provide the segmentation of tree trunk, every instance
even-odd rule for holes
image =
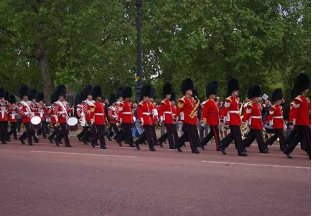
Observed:
[[[39,68],[41,76],[42,84],[42,88],[44,96],[44,101],[46,104],[50,104],[50,97],[54,88],[51,75],[50,70],[48,59],[45,52],[45,40],[42,38],[41,38],[38,44],[36,54],[36,58],[39,64]]]
[[[234,70],[234,66],[233,62],[232,62],[226,58],[230,57],[230,45],[229,41],[227,37],[224,37],[224,41],[223,44],[224,48],[223,53],[225,59],[225,63],[226,75],[227,80],[231,79],[233,75]]]

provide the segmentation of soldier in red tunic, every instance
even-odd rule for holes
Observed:
[[[108,112],[110,124],[111,129],[114,130],[115,133],[115,137],[114,137],[117,141],[121,139],[118,137],[122,136],[122,129],[118,126],[120,126],[119,116],[120,108],[120,104],[123,100],[122,93],[123,95],[123,87],[119,87],[116,92],[115,98],[112,97],[111,100],[112,105],[109,108]],[[122,146],[121,143],[122,142],[116,142],[120,145],[118,146]],[[112,134],[108,135],[111,136],[111,135]],[[115,95],[110,95],[113,96]]]
[[[92,98],[92,87],[91,85],[87,85],[84,89],[83,92],[84,98],[86,98],[87,99],[83,100],[81,104],[84,115],[85,121],[85,126],[83,126],[83,131],[84,129],[83,136],[80,141],[84,141],[82,142],[87,145],[87,144],[90,140],[91,136],[91,112],[93,111],[94,107],[94,102],[95,102]]]
[[[44,102],[44,95],[42,93],[38,93],[36,97],[37,107],[37,113],[36,111],[35,115],[40,117],[41,119],[42,125],[41,129],[38,130],[38,135],[42,134],[44,139],[46,139],[46,137],[47,131],[46,133],[47,124],[46,120],[48,109],[45,103]]]
[[[176,111],[176,121],[180,115],[182,122],[183,120],[184,134],[179,138],[179,142],[177,146],[176,145],[178,152],[182,152],[181,146],[184,144],[186,140],[189,140],[191,147],[192,153],[198,154],[199,153],[198,149],[200,142],[197,129],[198,120],[197,113],[199,104],[200,106],[200,102],[198,99],[194,99],[194,97],[192,97],[193,93],[193,82],[189,77],[182,82],[182,92],[184,95],[183,97],[179,99],[178,104]]]
[[[227,87],[227,95],[230,95],[225,100],[224,108],[221,113],[222,119],[229,124],[229,127],[231,131],[220,143],[220,147],[221,151],[225,154],[225,148],[227,148],[233,140],[234,140],[238,153],[239,156],[247,156],[247,154],[244,150],[244,146],[242,145],[242,141],[241,128],[240,130],[241,123],[239,103],[238,92],[239,94],[239,83],[237,79],[233,78],[234,79],[229,80]]]
[[[61,85],[57,87],[56,91],[56,95],[58,99],[53,105],[53,110],[55,115],[57,115],[59,126],[60,127],[58,131],[54,140],[56,145],[60,147],[60,142],[62,138],[64,139],[65,143],[65,147],[71,147],[68,136],[69,133],[67,125],[67,120],[69,116],[70,111],[71,111],[66,100],[66,87],[63,85]]]
[[[159,110],[159,114],[161,123],[164,123],[166,128],[166,133],[158,139],[158,141],[162,146],[162,144],[168,137],[169,145],[170,149],[175,149],[179,139],[175,122],[177,120],[174,118],[175,112],[175,108],[171,100],[172,94],[172,86],[170,83],[166,83],[163,87],[163,97],[165,98],[161,103]]]
[[[119,105],[119,111],[118,118],[120,122],[122,130],[122,133],[118,136],[117,141],[121,146],[121,141],[124,140],[128,143],[130,147],[134,147],[133,142],[132,132],[131,130],[132,128],[134,123],[133,116],[132,102],[130,101],[132,96],[132,91],[131,87],[125,87],[123,90],[122,94],[124,101],[122,101]]]
[[[0,137],[2,144],[7,144],[6,141],[8,136],[7,132],[7,128],[6,126],[8,119],[8,114],[10,106],[8,102],[8,101],[5,100],[5,92],[3,88],[0,88]]]
[[[31,127],[30,119],[34,116],[34,111],[32,107],[31,106],[31,101],[29,101],[29,91],[28,87],[24,86],[23,85],[20,89],[20,97],[22,100],[18,105],[20,114],[22,115],[22,122],[24,125],[26,129],[26,133],[25,131],[20,138],[19,138],[22,144],[25,144],[24,139],[25,141],[26,137],[28,138],[28,142],[31,147],[32,145],[32,139],[34,132],[32,128]]]
[[[302,149],[307,152],[310,160],[311,158],[311,124],[309,116],[310,115],[311,107],[310,100],[306,96],[308,95],[310,86],[310,80],[307,75],[302,73],[295,80],[293,92],[298,96],[294,99],[293,108],[293,123],[295,126],[295,130],[294,128],[295,133],[293,137],[289,141],[288,145],[284,151],[288,158],[292,158],[291,153],[295,148],[299,142],[302,146]]]
[[[96,147],[96,140],[99,139],[100,143],[100,148],[102,149],[106,149],[106,145],[104,137],[105,133],[105,127],[107,119],[106,118],[105,111],[105,107],[103,101],[103,99],[102,90],[100,86],[96,86],[93,88],[93,92],[92,94],[95,101],[94,105],[94,109],[91,110],[91,114],[92,134],[92,139],[91,141],[92,147]]]
[[[279,88],[274,90],[272,96],[272,100],[273,106],[271,106],[267,120],[269,124],[273,126],[274,131],[274,135],[269,138],[266,143],[268,145],[272,145],[277,138],[279,138],[280,146],[280,150],[283,152],[286,146],[284,134],[284,125],[285,125],[283,117],[283,112],[281,104],[282,103],[283,95],[282,89]]]
[[[9,111],[9,121],[11,125],[11,130],[9,132],[9,136],[13,135],[14,139],[17,140],[17,123],[18,107],[16,101],[16,99],[14,95],[10,95],[9,99],[9,103],[11,104]]]
[[[135,142],[135,144],[138,150],[140,149],[140,146],[138,146],[147,140],[149,147],[150,151],[155,151],[153,139],[153,131],[152,133],[153,127],[153,116],[152,105],[150,101],[149,100],[150,95],[151,97],[152,90],[152,86],[150,85],[144,85],[141,90],[141,96],[143,99],[138,105],[137,115],[142,127],[144,128],[144,131]]]
[[[152,114],[152,131],[154,146],[158,146],[159,145],[156,133],[156,129],[159,118],[158,114],[158,110],[154,101],[154,99],[156,94],[156,90],[153,86],[152,89],[151,96],[149,98],[150,104],[151,102]],[[162,146],[164,145],[160,144],[161,147],[164,147]]]
[[[220,122],[219,115],[220,115],[220,111],[218,105],[215,100],[218,93],[219,87],[219,83],[216,81],[212,81],[207,84],[206,89],[206,95],[208,99],[205,102],[202,113],[202,122],[205,124],[209,125],[210,129],[210,130],[206,137],[202,140],[200,144],[203,150],[205,145],[209,142],[212,137],[214,137],[216,145],[216,150],[219,151],[219,146],[220,140],[219,135],[219,131],[218,127]]]
[[[51,144],[53,141],[60,128],[59,129],[58,117],[56,113],[54,111],[54,106],[56,105],[55,103],[58,99],[57,100],[56,92],[54,92],[51,96],[50,98],[51,104],[50,108],[49,106],[47,111],[49,118],[50,116],[50,123],[53,128],[53,132],[48,138]]]
[[[262,134],[263,130],[262,116],[261,113],[262,108],[260,103],[261,87],[258,85],[254,85],[249,88],[247,96],[251,101],[249,102],[244,111],[244,113],[243,122],[248,121],[248,122],[250,126],[250,130],[246,137],[242,142],[243,147],[248,147],[254,142],[252,141],[257,140],[258,146],[260,153],[268,153],[268,150],[264,142]]]

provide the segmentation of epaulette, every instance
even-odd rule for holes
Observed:
[[[299,94],[295,99],[296,100],[300,100],[298,101],[302,102],[301,96]]]
[[[163,100],[162,99],[161,104],[165,104],[165,100]]]
[[[273,108],[275,111],[276,109],[276,105],[274,105],[270,107]]]
[[[184,104],[185,102],[185,96],[184,96],[180,98],[179,101],[183,101]]]
[[[228,97],[224,100],[228,100],[232,102],[231,97],[231,96]]]
[[[143,101],[142,101],[137,105],[143,106]]]

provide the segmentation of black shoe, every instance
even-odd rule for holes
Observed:
[[[183,152],[182,151],[181,147],[176,147],[176,148],[179,152]]]
[[[220,151],[224,154],[222,155],[226,155],[227,154],[224,147],[223,146],[219,146],[219,151]]]
[[[21,136],[19,139],[23,145],[25,145],[24,138],[23,140]]]
[[[159,142],[159,145],[162,149],[163,147],[163,143],[161,142]]]
[[[286,153],[284,152],[287,157],[287,158],[292,159],[294,157],[289,154],[291,153]]]
[[[7,142],[6,141],[2,141],[2,144],[7,144]]]
[[[33,146],[33,144],[31,143],[29,143],[29,146]]]
[[[240,152],[242,153],[238,153],[238,156],[247,156],[249,155],[245,152]]]
[[[195,151],[192,151],[192,153],[197,154],[201,153],[197,150],[193,150]]]
[[[35,143],[38,143],[39,141],[38,137],[37,139],[36,137],[34,140]]]
[[[261,153],[266,154],[270,152],[266,149],[260,152]]]
[[[205,150],[205,145],[200,143],[200,146],[202,150]]]
[[[139,149],[140,151],[140,147],[138,143],[135,143],[135,145],[138,151]]]
[[[65,147],[73,147],[69,144],[65,144]]]
[[[94,142],[91,142],[92,147],[94,148],[96,145]]]
[[[152,147],[151,146],[150,151],[156,151],[154,147]]]
[[[176,147],[170,147],[170,149],[176,149]]]
[[[88,145],[88,142],[86,140],[82,140],[85,145]]]
[[[106,146],[102,146],[99,148],[103,149],[107,149],[107,147]]]
[[[60,142],[55,139],[54,140],[55,144],[59,147],[60,146]]]
[[[132,144],[129,144],[129,147],[136,147]]]
[[[121,140],[117,140],[118,145],[121,147],[122,147],[122,145]]]
[[[81,141],[81,137],[77,135],[78,140]]]
[[[110,141],[112,141],[111,136],[107,136],[107,139]]]
[[[17,136],[14,136],[14,140],[18,140]]]

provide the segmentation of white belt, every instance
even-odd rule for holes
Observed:
[[[239,114],[239,111],[229,111],[229,113]]]
[[[152,114],[148,112],[144,112],[141,114],[146,115],[150,115]]]
[[[172,114],[172,112],[170,111],[166,111],[163,113],[168,114]]]
[[[128,114],[128,115],[133,113],[131,112],[122,112],[122,114]]]
[[[93,115],[104,116],[104,113],[96,113]]]
[[[262,116],[252,116],[249,118],[262,119]]]
[[[279,119],[283,119],[283,116],[275,116],[272,118]]]

